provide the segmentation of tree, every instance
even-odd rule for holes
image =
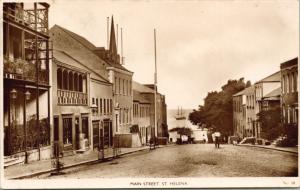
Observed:
[[[213,91],[208,93],[204,100],[204,105],[199,106],[198,110],[195,110],[189,114],[189,120],[194,124],[206,124],[209,126],[214,126],[214,128],[222,133],[226,136],[233,134],[233,103],[232,96],[236,93],[244,89],[249,85],[251,85],[251,81],[247,81],[247,85],[244,81],[244,78],[240,78],[239,80],[228,80],[226,84],[221,87],[222,91]]]
[[[281,110],[280,106],[275,106],[271,108],[270,108],[267,110],[262,110],[258,115],[258,120],[261,124],[262,128],[262,137],[269,140],[273,140],[279,136],[284,133],[284,129],[282,125],[281,124]]]

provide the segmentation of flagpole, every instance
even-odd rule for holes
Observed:
[[[109,49],[109,17],[107,17],[107,49]]]
[[[155,61],[155,65],[154,82],[154,108],[155,112],[154,117],[154,149],[156,145],[157,129],[157,99],[156,101],[157,97],[157,63],[156,46],[156,29],[154,29],[154,47]]]

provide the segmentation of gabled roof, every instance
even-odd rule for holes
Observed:
[[[91,74],[91,78],[93,78],[106,83],[110,83],[109,81],[102,76],[95,72],[87,66],[84,64],[75,59],[69,55],[65,52],[57,50],[53,50],[53,57],[60,62],[64,64],[66,64],[76,67],[74,68],[82,69],[90,73]]]
[[[246,89],[245,89],[241,91],[240,91],[232,96],[234,96],[234,97],[242,95],[244,95],[246,91]]]
[[[245,96],[246,95],[253,93],[254,95],[255,91],[255,87],[256,86],[252,85],[251,86],[246,88],[244,92]]]
[[[89,49],[92,50],[96,48],[94,45],[85,38],[84,37],[77,34],[69,30],[58,25],[53,25],[58,27],[60,28],[70,35],[71,36],[76,40]]]
[[[84,46],[90,51],[92,52],[104,62],[110,66],[124,70],[130,72],[132,71],[130,71],[120,64],[111,63],[111,62],[103,60],[103,58],[96,52],[99,51],[105,51],[105,48],[103,47],[97,47],[85,38],[69,30],[58,25],[54,25],[53,27],[58,27],[68,34],[74,39],[80,43]],[[116,48],[114,32],[111,32],[111,39],[109,52],[110,50],[112,53],[116,53]],[[112,29],[114,30],[114,28],[112,25]],[[113,25],[113,20],[112,23]]]
[[[279,87],[275,89],[269,93],[264,96],[264,98],[267,97],[265,98],[273,97],[277,97],[281,95],[281,87]]]
[[[256,82],[255,84],[265,82],[280,82],[281,80],[281,72],[279,71],[277,72],[272,74]]]
[[[83,44],[77,39],[78,35],[67,30],[57,25],[55,25],[49,30],[51,40],[53,40],[53,47],[55,50],[59,50],[64,52],[66,53],[73,58],[77,60],[92,70],[100,75],[105,78],[107,78],[107,71],[106,69],[109,64],[100,58],[92,51],[86,46],[88,44]]]
[[[287,67],[294,66],[294,65],[297,66],[298,64],[298,57],[294,58],[285,62],[281,63],[280,68],[283,69]]]
[[[135,90],[141,93],[152,93],[156,92],[152,89],[135,81],[134,82],[133,80],[132,85],[133,90]]]
[[[149,101],[142,96],[144,95],[139,94],[141,93],[135,90],[133,90],[133,101],[137,101],[141,103],[148,103],[148,104],[151,102]]]

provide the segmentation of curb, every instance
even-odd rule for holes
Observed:
[[[296,151],[282,149],[270,147],[260,146],[251,145],[247,144],[237,144],[237,146],[252,147],[256,148],[260,148],[272,150],[285,152],[297,154],[299,153]]]
[[[101,160],[95,159],[90,160],[77,163],[64,166],[62,169],[62,170],[71,168],[84,165],[86,164],[90,164],[103,163],[107,160],[110,159],[114,158],[114,156],[109,156],[104,159],[106,160]],[[9,178],[6,180],[12,180],[28,178],[34,177],[45,174],[50,173],[56,171],[56,169],[54,168],[52,169],[50,169],[33,173],[25,175],[18,176],[16,177]],[[122,156],[131,154],[137,152],[146,151],[144,150],[149,150],[149,147],[145,148],[132,151],[125,152],[118,155],[118,156]],[[170,147],[167,145],[163,147],[161,146],[155,147],[158,148]]]

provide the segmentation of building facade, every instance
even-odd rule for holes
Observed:
[[[246,98],[246,122],[245,135],[248,137],[254,137],[256,133],[255,122],[256,118],[255,111],[255,90],[254,86],[249,86],[251,87],[246,88],[245,94]]]
[[[267,106],[268,102],[271,103],[271,101],[267,101],[267,100],[272,92],[276,91],[276,89],[280,88],[281,84],[281,76],[280,71],[277,72],[272,74],[259,81],[254,84],[255,92],[255,107],[254,105],[255,110],[256,120],[254,128],[255,128],[255,132],[254,134],[256,138],[261,138],[261,131],[262,133],[261,126],[260,122],[258,122],[258,115],[263,109],[263,108]]]
[[[3,3],[3,58],[4,70],[3,74],[4,80],[4,152],[4,156],[16,155],[26,163],[32,160],[38,160],[46,158],[50,158],[51,154],[50,128],[51,124],[50,115],[50,109],[51,103],[50,90],[51,84],[49,78],[51,72],[51,68],[49,60],[51,55],[48,32],[48,13],[49,5],[46,3]],[[39,23],[33,18],[40,17]]]
[[[166,115],[167,106],[165,100],[165,96],[157,92],[156,103],[157,128],[155,129],[154,130],[155,124],[155,108],[154,101],[155,97],[154,92],[154,85],[148,84],[144,85],[134,81],[133,84],[133,89],[137,91],[141,94],[142,94],[144,98],[150,102],[150,122],[151,130],[150,132],[152,137],[156,136],[159,137],[168,137],[168,136],[167,113]]]
[[[53,86],[52,92],[53,96],[53,109],[54,121],[53,140],[60,142],[63,146],[63,150],[66,154],[85,151],[91,149],[96,149],[100,147],[109,147],[113,146],[113,137],[114,133],[113,118],[113,87],[107,78],[106,63],[89,49],[95,47],[82,37],[57,25],[50,29],[50,35],[53,42],[54,53],[52,82]]]
[[[130,129],[132,125],[133,112],[132,109],[133,103],[132,80],[133,72],[130,71],[123,66],[124,60],[122,57],[120,61],[120,56],[118,53],[115,34],[114,23],[113,16],[112,18],[110,34],[110,38],[109,49],[105,49],[104,47],[96,47],[93,51],[96,55],[107,63],[106,69],[108,74],[108,78],[109,82],[113,84],[113,103],[115,111],[114,113],[115,125],[115,134],[130,134]]]
[[[282,123],[286,126],[292,127],[291,128],[295,135],[291,138],[296,138],[298,133],[298,57],[283,63],[280,65],[281,73],[281,103],[282,119]]]
[[[237,136],[242,139],[243,138],[245,137],[246,118],[246,101],[245,90],[243,90],[233,95],[233,126],[234,136]]]
[[[150,102],[143,97],[138,91],[134,90],[133,91],[133,126],[137,126],[139,135],[141,140],[141,144],[144,145],[146,145],[149,141],[151,137],[151,133],[150,132],[151,128],[150,123]]]

